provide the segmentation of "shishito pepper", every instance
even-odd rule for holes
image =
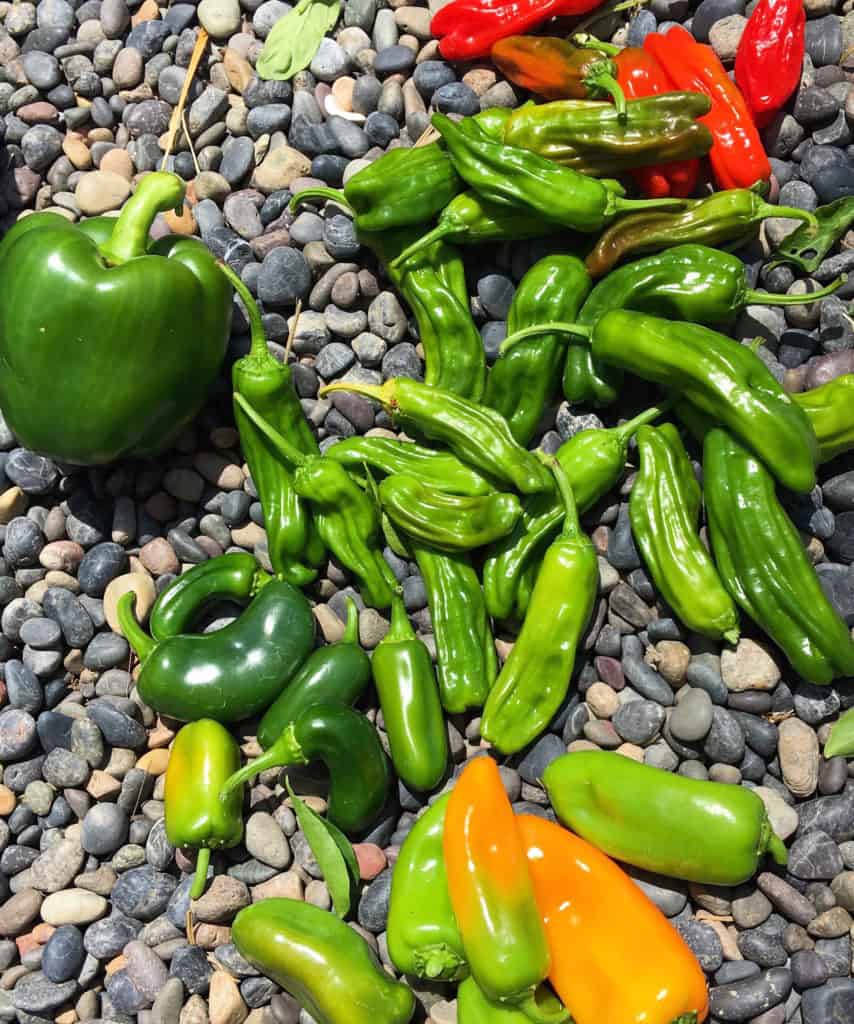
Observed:
[[[694,954],[668,920],[627,874],[595,847],[553,823],[531,815],[520,815],[515,821],[525,847],[537,903],[546,930],[552,958],[549,980],[571,1013],[574,1024],[638,1024],[701,1024],[709,1010],[706,979]]]
[[[511,1005],[495,1003],[488,999],[473,977],[468,977],[459,986],[457,992],[457,1016],[458,1024],[529,1024],[531,1017],[525,1012]],[[540,1018],[554,1022],[569,1020],[570,1016],[547,986],[542,986],[535,993]]]
[[[819,463],[825,463],[854,448],[854,417],[851,412],[854,407],[854,374],[845,374],[819,387],[792,395],[793,400],[804,410],[812,425],[817,438]]]
[[[411,990],[393,979],[382,969],[365,940],[334,914],[300,900],[280,898],[263,900],[239,911],[232,925],[232,940],[242,956],[296,998],[317,1024],[408,1024],[415,1009],[415,999]]]
[[[551,459],[564,514],[562,533],[545,552],[521,630],[486,701],[481,720],[481,734],[505,754],[516,753],[539,735],[557,711],[568,690],[578,644],[588,623],[598,591],[599,573],[597,556],[591,540],[581,531],[575,498],[567,476],[557,459]]]
[[[706,434],[703,449],[704,483],[707,519],[715,558],[724,584],[736,602],[782,649],[795,671],[813,683],[827,684],[837,677],[854,676],[854,647],[848,628],[828,600],[802,544],[799,533],[777,499],[773,479],[763,464],[725,430],[713,429]]]
[[[601,751],[583,751],[560,756],[546,767],[543,779],[550,801],[561,821],[600,850],[621,861],[675,878],[715,885],[737,885],[753,877],[766,852],[780,865],[786,865],[788,851],[774,831],[760,797],[742,786],[696,780],[642,764],[619,754]]]
[[[443,845],[450,897],[472,977],[490,1000],[523,1009],[532,1021],[556,1019],[538,1013],[534,992],[550,971],[550,957],[545,932],[538,912],[524,849],[496,763],[490,757],[479,757],[466,764],[451,793],[446,812]]]
[[[263,587],[240,617],[222,629],[202,635],[182,634],[155,641],[140,627],[134,615],[135,593],[122,594],[116,611],[121,630],[142,663],[137,684],[140,698],[156,711],[185,722],[209,717],[219,722],[236,722],[260,713],[271,704],[311,650],[314,634],[314,618],[303,594],[285,581],[274,580]]]
[[[220,799],[220,787],[229,775],[240,766],[240,751],[234,738],[219,722],[208,719],[201,719],[183,727],[178,733],[171,749],[165,777],[164,808],[166,836],[173,847],[194,847],[197,853],[195,878],[190,893],[191,899],[198,899],[204,890],[211,850],[226,849],[235,846],[243,837],[242,790],[236,789],[224,800]]]
[[[40,212],[16,222],[0,243],[0,276],[5,294],[0,309],[0,408],[22,446],[70,463],[93,466],[127,456],[149,457],[166,449],[199,411],[220,368],[230,333],[231,290],[207,247],[197,239],[169,235],[152,242],[148,232],[158,212],[182,206],[186,186],[175,174],[156,172],[143,177],[117,219],[94,218],[75,224],[51,212]]]

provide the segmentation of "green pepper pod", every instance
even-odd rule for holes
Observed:
[[[121,630],[141,661],[137,686],[141,699],[159,713],[187,722],[210,718],[222,723],[242,721],[267,709],[313,648],[314,621],[309,604],[301,592],[283,580],[275,580],[264,586],[238,618],[225,628],[203,635],[182,634],[156,641],[143,631],[134,617],[135,593],[127,592],[118,601],[117,615]]]
[[[810,274],[817,270],[830,251],[854,222],[854,196],[845,196],[814,211],[816,224],[804,224],[787,236],[771,254],[771,260],[764,265],[769,270],[781,264],[789,263],[795,265],[805,273]]]
[[[516,1007],[490,1001],[472,977],[468,977],[459,986],[457,992],[457,1015],[458,1024],[530,1024],[531,1016]],[[541,985],[534,993],[533,999],[538,1011],[538,1019],[552,1021],[556,1023],[570,1019],[570,1015],[546,985]]]
[[[854,756],[854,709],[850,709],[839,717],[832,727],[823,752],[826,759],[838,756],[850,757]]]
[[[320,397],[338,391],[349,391],[377,401],[391,414],[432,439],[446,443],[456,455],[490,476],[509,482],[519,491],[528,494],[551,489],[549,475],[535,455],[517,444],[504,418],[494,410],[406,377],[388,379],[383,385],[371,385],[347,381],[336,382],[320,389]]]
[[[805,412],[811,423],[817,438],[819,463],[825,463],[854,448],[854,418],[851,413],[854,396],[854,374],[847,374],[836,378],[817,388],[792,395],[793,400]]]
[[[714,555],[724,584],[736,602],[782,649],[795,671],[813,683],[826,684],[836,677],[854,676],[854,648],[848,628],[827,599],[795,527],[777,499],[773,479],[762,463],[725,431],[713,428],[706,434],[703,451],[706,510]]]
[[[392,521],[408,534],[441,550],[452,551],[467,551],[490,543],[504,536],[511,531],[521,515],[521,507],[516,495],[504,492],[494,492],[488,495],[470,496],[453,495],[434,490],[409,474],[395,474],[384,479],[379,486],[380,502]]]
[[[413,630],[400,597],[395,596],[392,605],[390,630],[372,654],[371,666],[389,743],[392,762],[398,775],[408,788],[421,791],[433,789],[445,773],[448,757],[447,734],[435,676],[429,652]]]
[[[808,492],[814,487],[818,445],[810,423],[802,409],[796,405],[753,351],[727,337],[697,324],[680,323],[616,309],[599,318],[592,329],[591,348],[593,356],[669,389],[728,428],[762,458],[781,483],[797,492]]]
[[[598,591],[599,573],[597,556],[592,543],[581,530],[574,495],[566,473],[556,459],[551,459],[564,512],[563,532],[546,551],[530,597],[530,603],[520,633],[486,701],[481,720],[481,734],[505,754],[515,753],[527,745],[543,731],[562,703],[568,690],[578,644],[589,621]]]
[[[465,977],[468,970],[461,938],[450,901],[442,847],[445,815],[450,793],[440,797],[422,813],[404,840],[394,867],[390,897],[387,927],[387,943],[390,957],[396,968],[403,973],[432,980],[451,981]]]
[[[701,500],[701,489],[676,428],[670,423],[660,427],[642,426],[636,433],[640,467],[630,493],[629,510],[633,535],[643,555],[646,566],[656,586],[688,629],[735,644],[739,636],[738,613],[720,578],[708,552],[700,540],[697,531]]]
[[[300,900],[281,898],[263,900],[240,911],[232,924],[232,940],[242,956],[292,995],[318,1024],[408,1024],[415,1010],[415,998],[410,989],[391,978],[381,967],[363,938],[334,914]]]
[[[359,643],[358,626],[358,609],[352,598],[348,598],[346,626],[342,640],[317,649],[310,654],[293,678],[265,713],[258,726],[257,740],[265,750],[272,746],[284,730],[311,706],[322,703],[337,703],[352,705],[361,696],[371,680],[371,662]]]
[[[375,728],[365,717],[346,705],[329,703],[312,705],[304,710],[266,751],[227,778],[221,788],[222,799],[259,773],[272,768],[309,764],[319,760],[327,767],[329,777],[328,817],[346,832],[358,832],[373,822],[385,803],[389,785],[388,763]]]
[[[260,568],[254,556],[247,553],[233,552],[216,557],[196,565],[176,579],[157,599],[151,611],[148,625],[152,637],[157,640],[189,631],[196,619],[210,606],[221,601],[247,602],[272,578]]]
[[[767,851],[778,864],[786,865],[787,851],[781,839],[775,834],[762,801],[755,793],[741,786],[697,780],[648,766],[609,751],[584,751],[560,756],[546,767],[542,781],[560,821],[615,859],[675,878],[713,885],[737,885],[752,878]]]
[[[516,441],[524,446],[532,438],[546,405],[557,392],[557,377],[564,347],[561,335],[544,333],[511,349],[492,366],[488,376],[484,404],[495,409],[504,416]],[[590,289],[591,281],[582,261],[571,255],[554,254],[539,261],[524,275],[512,300],[507,319],[507,329],[509,333],[548,321],[573,321]]]
[[[171,749],[165,779],[164,806],[166,836],[173,847],[189,847],[198,849],[195,878],[190,893],[191,899],[198,899],[204,890],[211,850],[226,849],[235,846],[243,837],[242,793],[238,788],[224,800],[220,799],[220,787],[229,775],[240,766],[240,751],[234,738],[218,721],[202,719],[180,728]]]

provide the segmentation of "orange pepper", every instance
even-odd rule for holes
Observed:
[[[673,926],[615,862],[587,842],[555,824],[533,816],[521,815],[515,819],[527,853],[529,868],[553,958],[549,980],[577,1024],[699,1024],[708,1014],[708,997],[705,977],[696,959]]]

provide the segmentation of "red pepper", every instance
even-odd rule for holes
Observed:
[[[766,125],[797,88],[800,80],[805,50],[805,14],[803,0],[759,0],[746,26],[737,50],[735,64],[735,79],[759,128]]]
[[[714,143],[709,156],[716,183],[723,189],[747,188],[759,181],[768,181],[772,172],[755,124],[746,103],[737,86],[733,83],[711,47],[696,42],[688,31],[680,26],[674,26],[666,34],[652,33],[645,38],[643,47],[659,61],[675,89],[705,93],[712,100],[711,112],[700,119],[712,132]]]
[[[603,0],[453,0],[434,15],[430,27],[432,35],[442,38],[438,46],[443,57],[450,60],[466,60],[489,55],[493,44],[509,36],[522,34],[551,18],[582,15],[598,7]]]

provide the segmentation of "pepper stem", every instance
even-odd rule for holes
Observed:
[[[289,211],[293,213],[302,203],[316,199],[323,199],[335,202],[355,217],[355,212],[350,204],[346,199],[343,190],[318,186],[302,190],[293,196],[288,205]]]
[[[293,764],[304,764],[308,763],[296,738],[294,730],[294,723],[290,723],[279,737],[263,754],[249,762],[226,779],[219,791],[220,800],[226,800],[234,790],[261,772],[271,768],[284,767]]]
[[[240,393],[235,392],[233,396],[234,401],[251,421],[264,435],[270,442],[278,453],[290,463],[297,467],[306,464],[307,456],[276,430],[266,419],[262,417]]]
[[[501,344],[499,350],[500,356],[504,356],[514,346],[528,338],[545,334],[552,333],[589,339],[591,332],[591,327],[570,322],[560,321],[550,321],[521,329],[508,335]]]
[[[390,269],[397,269],[412,256],[422,251],[429,246],[453,233],[457,228],[451,221],[440,224],[404,249],[397,257],[390,261],[389,265]]]
[[[763,292],[752,289],[747,289],[744,294],[744,304],[787,306],[792,305],[808,305],[837,291],[847,280],[847,274],[843,274],[821,289],[801,295],[781,295]]]
[[[621,48],[613,44],[601,40],[592,34],[582,32],[573,35],[572,40],[573,44],[582,48],[597,50],[608,56],[616,56],[621,52]]]
[[[375,385],[352,381],[338,381],[320,388],[318,394],[320,398],[332,392],[343,391],[358,394],[378,402],[385,407],[393,409],[396,407],[396,390],[395,379],[391,378],[382,385]]]
[[[249,321],[251,336],[251,342],[249,356],[255,360],[261,360],[268,359],[272,362],[276,362],[268,349],[261,314],[256,301],[249,289],[237,273],[226,263],[222,261],[216,261],[219,269],[229,281],[243,303]]]
[[[675,399],[669,399],[640,413],[622,425],[612,428],[619,438],[620,443],[627,444],[639,427],[653,421],[661,416],[675,404]]]
[[[145,661],[152,652],[156,645],[156,641],[141,628],[135,616],[136,594],[132,591],[128,591],[120,597],[117,606],[116,613],[120,628],[125,638],[130,644],[141,661]]]
[[[99,247],[102,257],[111,265],[121,264],[146,254],[149,241],[149,232],[157,213],[172,209],[180,213],[185,195],[185,185],[181,178],[169,172],[152,172],[141,180],[135,192],[125,204],[115,223],[110,238]]]
[[[190,892],[190,898],[193,900],[199,899],[204,892],[210,859],[211,850],[205,846],[197,850],[196,866],[193,883]]]
[[[537,452],[538,456],[541,460],[553,473],[557,487],[564,509],[562,536],[567,539],[575,539],[579,536],[581,529],[577,505],[573,489],[566,472],[555,457]]]
[[[390,627],[382,643],[399,643],[416,638],[410,622],[402,598],[396,593],[392,598]]]
[[[465,962],[443,942],[420,951],[415,951],[415,960],[420,974],[430,979],[439,980],[453,980]]]
[[[757,206],[757,218],[767,218],[772,217],[799,220],[808,224],[817,232],[820,227],[820,223],[816,215],[810,211],[792,207],[774,205],[760,200]]]
[[[778,865],[785,866],[788,861],[788,851],[782,839],[769,827],[769,832],[766,849],[773,859]]]
[[[342,638],[340,642],[345,644],[358,645],[359,641],[358,624],[359,626],[359,614],[357,605],[352,597],[348,597],[346,602],[347,610],[346,624]]]
[[[594,69],[585,80],[585,84],[589,90],[604,92],[612,98],[620,121],[623,122],[627,120],[626,98],[622,88],[613,74],[608,71]]]
[[[272,580],[274,576],[259,568],[253,575],[252,583],[250,593],[252,597],[256,596],[260,590]]]

